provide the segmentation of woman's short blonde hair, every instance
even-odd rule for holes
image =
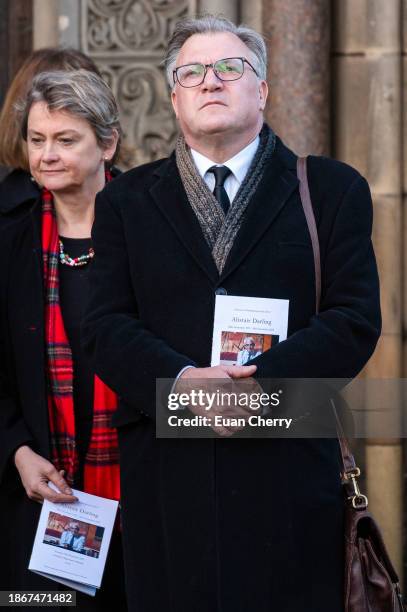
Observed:
[[[29,170],[26,148],[21,136],[21,118],[15,107],[17,101],[25,98],[35,76],[40,73],[46,71],[62,70],[67,71],[83,69],[99,75],[98,69],[92,60],[80,51],[67,47],[55,47],[53,48],[44,48],[33,52],[26,60],[16,74],[8,90],[0,115],[0,164],[14,168]]]
[[[27,128],[29,112],[33,104],[40,102],[44,102],[51,113],[55,111],[64,111],[74,116],[85,120],[90,125],[101,148],[106,148],[110,146],[116,134],[119,140],[111,164],[117,158],[121,134],[121,129],[116,101],[110,88],[100,76],[87,70],[77,70],[75,71],[65,71],[43,72],[37,75],[33,80],[31,88],[28,93],[25,100],[18,104],[18,108],[21,114],[21,132],[23,139],[27,140]]]

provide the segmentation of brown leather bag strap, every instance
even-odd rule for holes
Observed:
[[[343,475],[353,473],[357,469],[354,457],[349,447],[349,445],[344,433],[342,425],[337,413],[335,403],[332,399],[330,400],[332,407],[333,411],[336,421],[336,426],[338,438],[340,446],[341,453],[343,466]]]
[[[315,284],[316,292],[316,313],[320,312],[319,311],[321,295],[321,266],[319,242],[317,229],[309,188],[307,174],[307,157],[298,157],[297,162],[297,174],[300,184],[300,196],[307,224],[311,239],[314,256]]]
[[[300,197],[312,243],[314,260],[316,295],[316,313],[319,312],[321,293],[321,265],[319,241],[316,223],[310,193],[307,174],[307,157],[298,157],[297,162],[297,175],[300,185],[299,184]],[[355,471],[356,467],[354,456],[351,452],[335,407],[335,403],[332,399],[331,402],[336,422],[337,433],[341,452],[343,467],[343,476]]]

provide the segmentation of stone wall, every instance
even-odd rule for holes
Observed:
[[[129,2],[108,2],[101,0],[89,0],[82,3],[81,22],[81,49],[95,60],[106,80],[110,85],[117,99],[121,114],[121,121],[125,136],[124,141],[125,149],[128,153],[125,165],[130,166],[141,164],[167,155],[172,148],[177,130],[175,118],[170,105],[168,88],[162,64],[162,60],[168,38],[178,20],[196,10],[195,2],[188,0],[175,0],[171,3],[160,0],[144,0]]]
[[[333,95],[333,155],[357,168],[367,179],[371,187],[374,209],[373,236],[381,283],[382,335],[375,353],[365,369],[365,375],[374,378],[396,378],[403,375],[402,312],[403,308],[402,169],[402,103],[401,36],[402,8],[400,0],[335,0],[333,4],[333,20],[334,24],[332,78],[334,84]],[[402,544],[400,535],[402,531],[402,446],[400,440],[377,439],[366,442],[367,492],[372,510],[382,528],[393,559],[400,572],[402,567]],[[373,415],[375,398],[366,398],[369,402],[369,409]],[[395,396],[393,405],[401,405]]]

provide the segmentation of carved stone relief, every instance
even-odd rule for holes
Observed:
[[[177,127],[171,105],[162,62],[168,39],[179,19],[196,13],[196,0],[81,0],[81,47],[96,63],[115,94],[120,109],[122,126],[124,132],[122,164],[125,168],[157,159],[169,154],[173,147],[177,131]]]

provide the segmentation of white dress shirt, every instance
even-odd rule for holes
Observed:
[[[256,138],[237,154],[222,164],[218,164],[195,150],[191,149],[191,154],[198,171],[201,176],[205,181],[212,193],[215,186],[215,175],[207,170],[213,166],[226,166],[231,170],[231,174],[225,180],[224,186],[231,205],[245,177],[259,145],[259,135]]]

